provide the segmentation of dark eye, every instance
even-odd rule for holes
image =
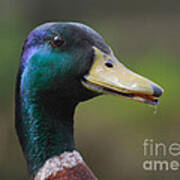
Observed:
[[[64,38],[63,38],[59,35],[55,36],[54,36],[52,40],[52,45],[56,47],[59,47],[63,45],[65,41]]]

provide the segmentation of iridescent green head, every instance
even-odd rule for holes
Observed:
[[[60,93],[60,97],[74,100],[78,103],[100,93],[109,93],[118,95],[148,104],[154,105],[158,102],[157,98],[162,94],[163,90],[156,84],[147,79],[132,72],[119,63],[111,50],[106,44],[101,36],[89,27],[78,23],[48,23],[38,27],[31,32],[26,41],[21,62],[21,71],[23,71],[22,80],[22,86],[27,89],[31,89],[30,93],[40,93],[42,94],[46,91],[56,91],[56,93]]]
[[[42,166],[46,160],[56,155],[59,155],[64,152],[74,150],[73,121],[73,116],[75,107],[78,103],[103,93],[121,96],[148,104],[154,105],[158,103],[158,97],[162,95],[163,90],[158,85],[147,79],[129,70],[116,59],[112,51],[97,32],[86,26],[79,23],[60,23],[49,23],[39,26],[30,33],[25,43],[22,55],[17,79],[16,90],[16,126],[17,132],[27,163],[30,174],[34,176]]]
[[[30,89],[29,93],[38,93],[42,94],[51,91],[53,91],[59,94],[59,98],[64,98],[77,101],[78,102],[84,100],[97,94],[98,93],[91,92],[84,87],[81,82],[84,76],[88,73],[93,62],[95,56],[93,47],[96,47],[100,49],[105,53],[110,54],[110,49],[105,43],[100,35],[90,28],[84,25],[76,23],[48,23],[38,27],[32,31],[28,37],[24,47],[24,51],[21,62],[21,71],[23,71],[22,78],[22,86],[25,90]]]

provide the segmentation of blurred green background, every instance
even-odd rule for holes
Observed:
[[[9,0],[1,0],[0,5],[0,179],[7,180],[23,180],[28,179],[25,162],[15,133],[14,124],[14,92],[16,75],[22,47],[28,32],[38,25],[48,21],[79,21],[92,27],[100,33],[112,48],[119,59],[131,69],[147,77],[161,85],[165,89],[165,93],[156,109],[146,105],[120,98],[105,95],[81,104],[76,111],[75,120],[76,118],[75,129],[76,143],[79,150],[88,164],[99,178],[103,180],[117,180],[124,179],[128,180],[132,179],[143,180],[178,179],[180,171],[145,172],[142,167],[142,162],[147,159],[152,159],[152,157],[143,157],[143,140],[152,138],[157,142],[162,142],[168,144],[175,142],[180,143],[180,99],[178,94],[180,87],[180,49],[180,1],[158,0],[147,1],[139,0],[133,1],[128,0],[124,1],[120,0],[85,0],[76,1],[70,0],[63,1],[57,0],[50,1],[44,0],[35,1]],[[160,158],[170,160],[174,159],[180,161],[180,157],[168,157]],[[161,157],[155,157],[156,160]]]

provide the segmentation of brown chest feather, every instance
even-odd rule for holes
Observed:
[[[39,171],[34,179],[35,180],[98,180],[83,160],[81,156],[77,151],[72,151],[74,152],[65,152],[59,156],[52,157],[52,158],[47,160],[43,166]]]

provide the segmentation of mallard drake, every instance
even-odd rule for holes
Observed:
[[[33,30],[28,36],[25,42],[18,71],[16,89],[16,108],[15,125],[22,150],[27,163],[28,170],[31,177],[35,180],[93,180],[97,179],[88,167],[75,147],[73,132],[73,116],[75,108],[79,103],[102,94],[111,94],[135,100],[146,104],[155,105],[158,103],[158,98],[162,95],[163,91],[161,87],[149,80],[129,70],[116,59],[111,49],[97,32],[85,25],[78,23],[66,23],[56,22],[54,23],[48,23],[41,25]]]

